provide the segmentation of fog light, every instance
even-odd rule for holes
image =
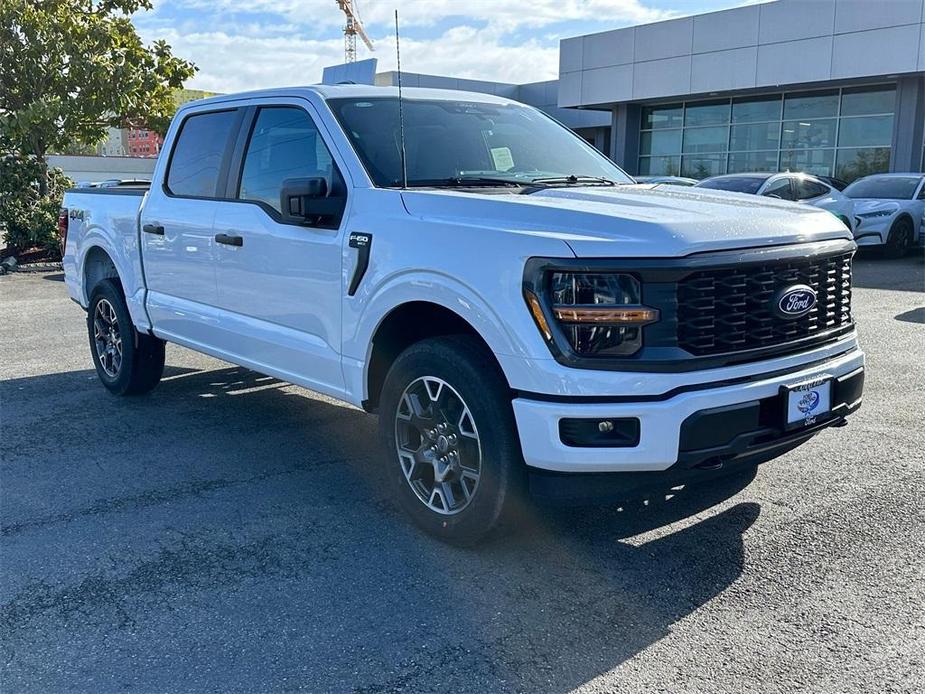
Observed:
[[[619,448],[634,447],[639,444],[640,434],[640,423],[638,418],[611,418],[602,420],[598,418],[566,418],[559,421],[560,439],[566,446],[575,447],[604,447]]]

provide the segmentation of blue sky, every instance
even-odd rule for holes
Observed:
[[[737,6],[749,0],[355,0],[376,50],[372,54],[361,44],[358,58],[378,57],[380,70],[394,69],[393,11],[398,7],[402,26],[402,68],[408,71],[515,82],[526,82],[555,78],[558,70],[558,42],[561,38]],[[319,82],[323,66],[343,62],[343,19],[335,0],[154,0],[154,11],[137,14],[134,20],[144,40],[166,39],[176,53],[195,62],[200,71],[187,86],[221,92]]]

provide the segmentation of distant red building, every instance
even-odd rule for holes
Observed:
[[[145,129],[128,129],[127,150],[128,156],[141,157],[156,157],[158,154],[163,144],[163,138],[158,134],[152,131]]]

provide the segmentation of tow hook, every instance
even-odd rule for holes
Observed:
[[[717,470],[721,469],[724,465],[724,460],[718,457],[707,459],[707,460],[695,466],[697,469],[708,470]]]

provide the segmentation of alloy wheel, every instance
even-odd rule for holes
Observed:
[[[116,378],[121,368],[123,356],[122,349],[122,339],[117,316],[114,307],[107,299],[100,299],[96,305],[93,322],[94,330],[94,341],[97,357],[104,372],[111,378]]]
[[[455,515],[467,507],[475,496],[481,473],[482,450],[479,435],[471,412],[460,394],[446,382],[436,377],[419,377],[406,387],[400,399],[395,416],[395,441],[400,464],[407,482],[419,500],[431,510],[444,515]]]

